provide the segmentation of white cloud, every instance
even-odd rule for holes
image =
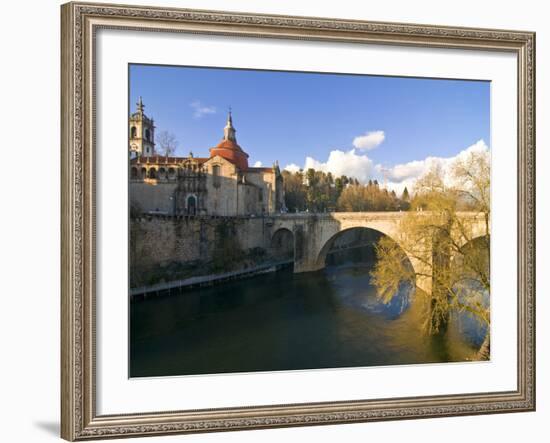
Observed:
[[[358,149],[366,150],[370,150],[375,148],[381,144],[385,139],[385,135],[384,131],[379,130],[377,131],[372,131],[360,136],[355,137],[353,141],[353,146]]]
[[[207,106],[203,105],[199,100],[193,102],[189,105],[194,109],[194,114],[192,115],[196,118],[200,118],[204,116],[205,115],[211,114],[215,114],[217,112],[216,107],[212,106]]]
[[[344,175],[356,178],[363,183],[369,180],[373,170],[373,162],[366,155],[358,154],[355,149],[346,152],[339,150],[335,150],[331,151],[326,162],[322,162],[310,157],[306,157],[304,169],[312,168],[318,170],[326,172],[330,172],[335,176],[339,176]]]
[[[385,168],[378,164],[374,168],[380,175],[382,179],[386,177],[388,188],[395,190],[397,193],[402,192],[405,186],[411,190],[417,180],[429,171],[434,166],[440,167],[446,180],[446,185],[452,185],[450,171],[451,165],[458,159],[464,158],[472,152],[480,152],[489,153],[489,149],[484,140],[479,140],[474,144],[463,150],[453,157],[428,157],[423,160],[417,160],[406,163],[394,165],[393,167]]]
[[[261,161],[256,161],[253,166],[254,167],[262,167],[262,165],[263,165]]]
[[[387,178],[397,182],[400,182],[412,178],[421,176],[430,167],[432,156],[424,160],[416,160],[403,164],[399,164],[389,168],[385,168],[380,165],[376,165],[376,170],[382,175],[386,174]]]
[[[301,168],[296,164],[294,163],[292,163],[288,165],[283,169],[287,171],[288,171],[292,173],[298,172]]]
[[[398,183],[396,182],[389,181],[385,183],[385,186],[391,191],[395,191],[398,197],[399,196],[400,197],[405,187],[408,189],[409,193],[414,189],[414,185],[417,179],[415,178],[413,179],[408,179]],[[384,182],[379,180],[383,186]]]
[[[300,169],[306,170],[311,168],[325,172],[330,172],[335,176],[344,175],[358,179],[362,183],[367,183],[369,179],[378,180],[381,185],[385,184],[388,189],[393,190],[400,196],[406,186],[411,193],[417,180],[425,174],[435,165],[441,166],[444,176],[448,179],[447,185],[451,185],[449,172],[451,164],[457,159],[466,157],[471,152],[484,152],[489,154],[489,148],[482,139],[463,150],[453,157],[428,157],[423,160],[417,160],[384,168],[381,164],[374,165],[373,161],[365,154],[356,149],[352,149],[346,152],[341,150],[332,150],[326,161],[321,161],[311,157],[306,157],[304,167],[300,168],[296,163],[289,164],[284,169],[291,172],[296,172]]]

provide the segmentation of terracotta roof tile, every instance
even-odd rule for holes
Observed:
[[[217,148],[234,149],[242,152],[242,148],[235,142],[231,140],[223,140],[215,147]]]

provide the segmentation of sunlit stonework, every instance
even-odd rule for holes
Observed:
[[[186,157],[180,157],[159,155],[155,148],[155,131],[154,120],[146,116],[143,102],[140,96],[136,110],[129,119],[130,183],[131,209],[140,213],[178,215],[248,216],[273,214],[284,210],[283,180],[277,161],[270,167],[249,167],[248,162],[248,155],[237,142],[236,130],[233,126],[231,110],[228,114],[222,140],[215,147],[209,148],[209,157],[195,157],[192,152]]]

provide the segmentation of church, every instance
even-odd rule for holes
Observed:
[[[209,157],[196,157],[191,153],[186,157],[177,157],[158,155],[155,149],[155,121],[144,114],[144,105],[140,96],[136,111],[129,117],[130,191],[131,212],[142,214],[235,216],[258,216],[279,213],[285,211],[284,200],[283,179],[277,162],[271,167],[249,167],[248,162],[248,155],[237,142],[231,111],[229,111],[222,139],[217,145],[209,149]]]

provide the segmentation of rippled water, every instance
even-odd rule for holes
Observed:
[[[485,333],[467,317],[455,315],[445,337],[429,337],[421,332],[423,301],[408,288],[403,286],[388,306],[379,302],[369,277],[370,265],[356,264],[352,266],[333,266],[315,273],[295,274],[288,270],[170,296],[143,300],[131,304],[130,373],[131,377],[285,370],[464,361],[473,358]]]

